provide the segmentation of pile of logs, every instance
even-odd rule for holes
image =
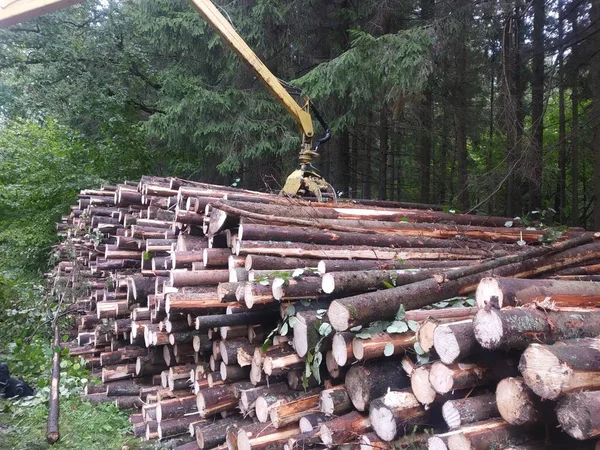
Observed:
[[[600,310],[600,241],[596,235],[572,228],[561,234],[539,226],[526,228],[509,218],[452,214],[408,204],[353,201],[335,204],[316,204],[267,194],[170,178],[143,177],[141,181],[81,191],[77,203],[56,227],[64,239],[55,249],[60,262],[48,276],[50,292],[71,308],[77,327],[76,340],[68,345],[71,355],[82,356],[101,384],[88,384],[84,398],[92,402],[113,402],[120,408],[133,410],[131,421],[135,435],[149,440],[185,436],[179,449],[420,448],[442,449],[565,448],[600,449]]]

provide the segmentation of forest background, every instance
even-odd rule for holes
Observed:
[[[275,75],[308,93],[334,132],[317,165],[343,198],[373,198],[445,205],[448,210],[540,219],[549,223],[600,229],[600,0],[217,0],[219,7]],[[0,315],[0,331],[0,348],[31,333],[44,314],[39,309],[40,276],[47,268],[55,235],[54,224],[75,200],[78,190],[150,174],[180,177],[253,189],[278,191],[286,175],[295,168],[301,139],[295,123],[235,54],[185,0],[86,0],[83,4],[0,31],[0,308],[9,314]]]

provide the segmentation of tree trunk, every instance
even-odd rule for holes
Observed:
[[[402,389],[409,386],[410,382],[408,378],[403,374],[400,361],[396,360],[382,360],[369,362],[363,366],[356,365],[352,366],[346,375],[345,382],[346,388],[354,406],[359,411],[366,411],[371,401],[376,398],[383,396],[389,389],[394,390]]]
[[[530,303],[543,302],[547,299],[557,306],[568,307],[578,307],[595,306],[600,300],[600,285],[584,281],[539,280],[494,277],[496,278],[483,278],[479,284],[476,293],[477,305],[482,308],[489,303],[494,306],[500,308],[508,306],[517,306]]]
[[[480,345],[490,350],[499,349],[524,349],[532,343],[552,344],[557,341],[576,338],[595,337],[600,335],[600,312],[593,310],[560,311],[556,312],[525,308],[518,309],[490,310],[481,309],[474,318],[474,330],[475,336]]]
[[[533,0],[533,43],[531,91],[532,99],[531,103],[532,137],[531,145],[532,145],[530,164],[529,201],[529,211],[539,210],[542,206],[543,147],[544,101],[544,34],[545,12],[545,0]]]
[[[319,407],[322,412],[330,416],[339,416],[347,413],[352,410],[352,404],[347,391],[344,385],[340,385],[332,388],[321,391]]]
[[[475,338],[473,330],[473,319],[466,319],[461,321],[452,322],[440,325],[434,330],[434,347],[440,359],[443,363],[448,364],[463,360],[476,351],[479,346]]]
[[[519,368],[527,385],[539,396],[545,399],[556,399],[563,394],[588,389],[598,389],[600,385],[600,339],[585,338],[558,342],[554,345],[532,344],[526,349],[521,358]]]
[[[450,429],[455,429],[464,425],[499,417],[499,412],[496,403],[496,396],[493,392],[486,394],[453,400],[448,400],[442,407],[442,414],[445,421]]]
[[[597,1],[591,1],[590,17],[591,25],[590,35],[588,39],[592,42],[589,43],[591,49],[596,49],[591,56],[590,65],[590,77],[593,107],[591,115],[592,119],[592,151],[594,155],[594,189],[595,203],[593,221],[595,230],[600,230],[600,54],[597,50],[600,46],[600,3]]]
[[[565,251],[546,259],[542,259],[546,265],[532,259],[550,252],[553,248],[541,248],[530,250],[521,254],[498,258],[474,267],[468,267],[446,272],[442,278],[446,280],[440,283],[433,278],[403,286],[345,298],[333,301],[328,311],[328,316],[333,327],[339,331],[344,331],[354,326],[368,323],[377,320],[393,318],[402,304],[406,310],[417,309],[429,304],[473,291],[481,279],[490,275],[493,268],[504,276],[513,275],[539,273],[585,260],[596,259],[596,244],[582,245],[569,252],[570,247],[591,241],[591,236],[566,241],[553,249]]]
[[[323,444],[334,447],[345,443],[354,441],[363,433],[371,427],[369,417],[361,415],[357,410],[352,412],[336,418],[321,425],[320,430],[320,434]]]
[[[508,376],[514,376],[518,375],[517,365],[510,360],[504,359],[497,359],[493,361],[486,361],[476,364],[472,364],[460,363],[448,365],[438,361],[432,364],[429,378],[432,386],[436,392],[443,394],[462,389],[470,389],[491,384]]]
[[[557,415],[559,423],[563,431],[578,440],[591,439],[600,436],[600,391],[593,391],[568,394],[558,402]]]
[[[572,48],[572,57],[575,62],[573,70],[575,71],[571,75],[571,111],[572,117],[570,138],[571,150],[571,226],[579,226],[580,222],[579,213],[579,174],[580,170],[579,155],[579,92],[580,86],[578,65],[579,67],[579,53],[578,46],[576,43]],[[579,39],[578,14],[578,8],[571,4],[571,17],[572,33],[575,39]]]
[[[488,450],[492,448],[502,448],[510,444],[513,445],[525,442],[531,439],[533,433],[529,430],[512,426],[501,419],[490,419],[490,420],[479,422],[460,428],[457,433],[453,433],[448,436],[448,450],[466,449],[481,450]]]
[[[369,339],[365,339],[353,338],[352,346],[354,357],[358,360],[365,360],[387,356],[405,354],[407,350],[412,349],[415,342],[415,334],[411,332],[406,333],[393,334],[387,333],[380,333],[372,335]]]
[[[379,135],[378,174],[378,200],[387,200],[387,165],[389,140],[388,119],[387,105],[384,101],[380,111]]]

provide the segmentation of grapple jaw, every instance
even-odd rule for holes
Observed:
[[[335,189],[319,174],[315,171],[300,168],[296,170],[289,175],[283,188],[280,192],[280,195],[292,197],[315,198],[317,202],[337,201]]]

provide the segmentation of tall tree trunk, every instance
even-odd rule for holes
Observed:
[[[559,37],[558,69],[559,73],[559,153],[558,157],[559,165],[559,179],[557,201],[558,199],[557,209],[561,223],[564,223],[566,216],[566,176],[567,154],[566,128],[565,107],[565,87],[564,64],[564,0],[559,0],[558,5],[559,23],[558,27]]]
[[[572,81],[571,90],[572,88],[571,99],[572,117],[570,142],[571,144],[571,226],[579,226],[579,147],[578,143],[579,131],[579,117],[578,110],[579,106],[578,83],[579,73],[577,62],[574,66],[574,72],[571,76]],[[571,12],[572,31],[574,39],[578,39],[578,13],[577,8],[575,5]],[[576,62],[578,53],[577,44],[572,49],[572,57]]]
[[[339,158],[337,162],[338,170],[336,184],[333,185],[338,192],[342,191],[344,197],[348,197],[350,182],[350,138],[347,130],[343,130],[340,134],[339,141],[339,150],[338,154]]]
[[[529,189],[529,207],[530,211],[539,210],[542,205],[543,148],[543,125],[544,101],[543,97],[544,93],[544,34],[545,12],[545,0],[533,0],[533,32],[532,103],[531,107],[532,127],[532,144]]]
[[[590,16],[592,27],[590,34],[591,43],[590,48],[594,50],[590,63],[590,78],[592,90],[592,100],[593,104],[592,121],[593,138],[592,139],[592,149],[594,156],[594,192],[595,198],[594,217],[594,230],[600,230],[600,50],[600,0],[591,0],[592,6],[590,12]]]
[[[450,117],[448,111],[448,105],[445,104],[442,106],[443,110],[440,137],[440,150],[438,172],[436,175],[439,184],[438,197],[438,202],[444,206],[447,202],[448,164],[448,157],[450,145],[449,130]]]
[[[360,198],[358,194],[358,163],[359,153],[358,148],[359,142],[357,133],[356,132],[352,134],[350,149],[350,189],[349,193],[350,198]]]
[[[379,136],[379,162],[378,185],[378,198],[385,201],[387,193],[387,169],[388,147],[388,127],[387,106],[385,102],[380,111]]]
[[[367,132],[365,138],[365,151],[364,182],[364,186],[363,197],[366,199],[371,199],[372,193],[371,194],[372,173],[373,175],[372,166],[373,163],[372,158],[372,123],[372,114],[369,112],[366,123],[366,128]]]
[[[419,152],[420,180],[420,201],[428,204],[431,200],[430,196],[431,174],[432,144],[433,146],[433,125],[434,103],[432,90],[429,85],[424,92],[424,98],[420,105],[421,119],[421,131],[420,135]],[[421,0],[421,19],[424,24],[429,23],[433,17],[435,0]]]
[[[471,12],[469,2],[463,1],[460,5],[463,12],[458,39],[457,68],[458,87],[456,135],[458,199],[457,198],[458,208],[463,212],[469,209],[468,168],[467,135],[468,104],[466,84],[467,84],[468,49],[467,48],[468,30],[470,26],[471,16]]]

